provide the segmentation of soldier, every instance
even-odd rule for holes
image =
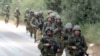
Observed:
[[[30,12],[29,8],[26,8],[25,13],[24,19],[25,18],[24,20],[26,25],[26,31],[29,31],[30,25],[29,27],[30,23]]]
[[[55,21],[55,15],[56,17],[55,13],[50,13],[50,15],[49,16],[51,17],[53,24]]]
[[[61,18],[58,14],[56,17],[56,20],[54,24],[54,37],[56,38],[54,38],[57,43],[57,45],[58,43],[61,48],[62,46],[62,40],[61,39],[62,37],[63,25],[61,21]],[[57,53],[57,56],[61,56],[63,52],[62,48],[58,50],[61,52]]]
[[[52,21],[52,17],[51,16],[47,16],[47,19],[45,23],[44,21],[43,29],[42,30],[42,34],[45,35],[45,32],[44,32],[47,27],[50,27],[54,29],[54,23]]]
[[[16,27],[18,27],[19,23],[20,15],[21,15],[19,10],[20,9],[16,8],[14,14],[14,15],[16,22]]]
[[[30,17],[29,21],[31,21],[34,17],[34,11],[30,10]]]
[[[45,21],[44,22],[43,12],[41,10],[39,13],[39,18],[42,22],[42,24],[40,28],[42,32],[43,25]]]
[[[43,14],[43,12],[41,10],[39,13],[39,17],[42,19],[44,19]]]
[[[68,48],[67,49],[68,44],[68,40],[72,34],[72,24],[71,23],[67,23],[65,26],[63,33],[62,42],[63,42],[63,46],[65,50],[66,56],[70,56]]]
[[[36,34],[36,33],[39,34],[37,32],[38,30],[41,31],[42,20],[40,19],[39,18],[39,13],[37,12],[35,12],[35,17],[30,24],[31,24],[33,33],[34,33],[34,38],[36,43],[37,39],[35,38],[38,38]]]
[[[71,56],[83,56],[87,55],[88,56],[88,54],[86,52],[88,47],[87,46],[84,36],[82,36],[80,26],[79,25],[75,25],[73,29],[73,35],[70,37],[69,42],[69,46],[68,46]]]
[[[10,11],[10,7],[7,5],[5,5],[4,10],[3,12],[4,16],[5,23],[8,23]]]
[[[28,25],[29,29],[28,29],[30,33],[31,38],[33,33],[33,28],[30,23],[35,17],[34,13],[31,9],[29,12],[30,16],[28,18]]]
[[[56,56],[57,51],[59,48],[59,47],[55,41],[54,42],[53,35],[53,31],[51,27],[49,27],[45,29],[45,31],[46,35],[44,36],[43,37],[40,41],[39,45],[38,46],[38,47],[41,52],[42,56]]]

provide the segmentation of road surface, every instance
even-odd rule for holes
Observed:
[[[10,23],[6,24],[2,21],[0,21],[0,56],[39,56],[40,54],[40,53],[37,47],[38,43],[34,43],[34,39],[32,37],[31,39],[28,33],[26,33],[25,28],[24,26],[19,26],[18,28],[14,27],[16,26]]]

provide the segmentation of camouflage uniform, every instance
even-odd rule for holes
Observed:
[[[25,16],[24,17],[25,19],[24,20],[26,24],[26,31],[29,31],[30,27],[30,23],[31,19],[29,18],[31,18],[30,11],[28,8],[25,10]]]
[[[5,5],[3,12],[5,23],[8,23],[10,13],[10,9],[8,5]]]
[[[17,8],[16,7],[14,14],[16,22],[16,26],[18,26],[19,25],[20,13],[19,9]]]
[[[33,27],[31,26],[31,22],[34,18],[34,12],[31,10],[30,10],[27,8],[25,12],[25,20],[24,20],[26,24],[26,31],[29,31],[31,37],[32,37],[33,31]]]
[[[75,31],[77,31],[81,32],[80,26],[76,25],[75,27],[74,25],[73,32],[74,32],[72,36],[70,37],[69,41],[69,45],[68,46],[71,56],[86,56],[84,55],[88,53],[86,53],[87,49],[87,46],[84,36],[80,35],[82,34],[80,32],[78,36],[75,35]]]
[[[31,9],[29,12],[30,15],[28,21],[28,25],[31,38],[33,35],[33,27],[31,25],[32,20],[35,19],[35,16],[33,11]]]
[[[46,34],[47,35],[43,37],[40,42],[38,46],[39,50],[40,49],[42,56],[56,56],[57,50],[59,47],[55,41],[54,40],[52,35],[53,33],[53,29],[52,31],[51,27],[47,27],[49,28],[46,28],[45,32],[48,33],[49,30],[51,33],[50,35]],[[48,44],[50,45],[45,45]]]
[[[37,32],[38,29],[40,31],[41,25],[42,25],[42,20],[39,19],[39,13],[38,12],[35,12],[35,18],[32,20],[31,25],[33,27],[32,30],[34,34],[34,37],[36,42],[37,40],[36,38],[38,37],[36,36],[38,33]],[[37,33],[37,34],[36,33]]]
[[[29,21],[31,21],[34,17],[34,11],[30,10],[30,17]]]
[[[50,13],[50,15],[49,15],[52,19],[53,24],[55,21],[55,17],[56,17],[55,13]]]
[[[65,28],[63,32],[62,43],[63,41],[63,46],[65,50],[66,56],[70,56],[68,48],[67,49],[68,44],[68,40],[72,34],[72,24],[71,23],[67,23],[65,26]],[[68,31],[69,30],[71,31]]]
[[[43,12],[41,10],[39,13],[39,19],[40,19],[42,23],[40,28],[41,32],[43,27],[44,21]]]
[[[62,40],[61,39],[62,37],[63,25],[61,21],[61,18],[58,14],[56,17],[56,20],[54,24],[54,37],[56,38],[54,38],[57,43],[57,45],[58,43],[61,48],[59,53],[57,53],[57,56],[61,56],[63,52],[62,47]],[[59,20],[61,22],[56,21]]]
[[[45,34],[45,32],[44,32],[47,27],[50,27],[54,29],[54,23],[52,21],[51,16],[47,16],[47,20],[48,21],[44,22],[42,31],[43,37]],[[48,20],[51,19],[50,21]]]

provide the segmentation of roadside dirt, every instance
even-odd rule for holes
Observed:
[[[89,53],[89,56],[100,56],[100,45],[98,44],[95,45],[90,47],[90,45],[87,52]]]

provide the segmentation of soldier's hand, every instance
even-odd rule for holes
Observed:
[[[51,46],[49,45],[51,44],[48,43],[44,44],[44,46]]]
[[[77,47],[76,46],[72,46],[72,49],[77,49]]]

